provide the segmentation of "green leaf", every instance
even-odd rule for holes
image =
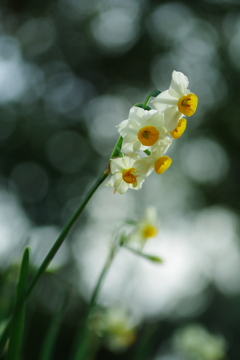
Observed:
[[[145,105],[142,103],[136,103],[134,106],[142,108],[145,110],[149,110],[148,111],[153,109],[147,105]]]
[[[153,262],[162,263],[163,261],[162,259],[156,256],[148,254],[146,254],[140,251],[128,246],[129,245],[123,244],[122,246],[124,247],[135,254],[148,260]]]
[[[145,254],[148,259],[154,262],[161,263],[164,261],[160,258],[156,256],[148,255]]]
[[[23,255],[20,272],[18,285],[16,290],[15,301],[15,306],[13,318],[11,325],[10,332],[9,344],[7,356],[7,360],[18,360],[20,356],[21,347],[22,343],[24,327],[25,319],[25,303],[21,303],[21,302],[25,295],[26,288],[28,276],[29,260],[29,248],[26,248]],[[20,308],[17,308],[18,304],[20,304]]]
[[[151,97],[155,97],[159,95],[161,92],[162,91],[156,90],[153,91],[149,94]]]
[[[53,355],[54,348],[59,331],[63,314],[69,297],[69,292],[66,292],[65,294],[58,310],[53,317],[53,319],[45,338],[44,341],[42,348],[40,353],[39,360],[51,360]]]
[[[137,103],[135,104],[134,105],[134,106],[139,107],[144,109],[144,104],[142,103]]]
[[[150,111],[148,110],[152,110],[152,108],[147,105],[146,105],[144,109]]]

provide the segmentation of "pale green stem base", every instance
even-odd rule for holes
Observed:
[[[69,359],[76,360],[86,360],[87,350],[86,340],[87,336],[87,327],[89,318],[96,304],[101,287],[112,262],[116,253],[117,249],[116,247],[112,248],[104,266],[100,275],[98,281],[94,290],[90,301],[88,307],[86,314],[81,325],[79,333],[77,334],[76,341],[74,345],[72,355]]]

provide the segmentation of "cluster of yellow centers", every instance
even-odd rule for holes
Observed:
[[[178,108],[181,113],[189,117],[195,113],[198,103],[198,99],[196,95],[192,93],[187,95],[180,98],[178,102]],[[153,126],[143,126],[138,132],[138,138],[142,145],[147,146],[151,146],[155,144],[158,140],[160,135],[159,131]],[[172,163],[172,159],[167,156],[162,156],[156,161],[154,165],[154,169],[157,174],[161,174],[165,172],[169,168]],[[122,174],[122,178],[126,183],[135,185],[137,182],[138,171],[134,168],[130,168],[125,170]],[[170,131],[171,136],[175,139],[179,138],[184,132],[186,128],[187,122],[185,118],[181,118],[178,123],[177,127],[171,132]],[[146,236],[147,237],[155,236],[157,230],[153,227],[146,228],[146,234],[155,234]]]
[[[189,117],[195,113],[198,103],[198,98],[195,94],[191,93],[187,95],[180,98],[178,102],[178,108],[180,112]]]
[[[146,126],[142,128],[141,128],[138,133],[138,138],[142,145],[147,146],[151,146],[153,145],[158,141],[159,137],[159,131],[153,126]]]

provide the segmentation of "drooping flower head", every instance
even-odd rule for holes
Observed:
[[[105,185],[109,187],[112,187],[121,194],[125,193],[129,188],[137,190],[141,188],[146,176],[146,172],[137,165],[136,161],[140,159],[139,155],[136,153],[127,153],[129,154],[121,158],[112,159],[110,162],[110,167],[112,175],[110,179]]]
[[[189,82],[187,77],[182,73],[174,70],[172,74],[172,80],[169,89],[159,94],[152,102],[155,108],[159,111],[164,112],[166,126],[171,133],[178,126],[178,121],[183,115],[190,116],[194,114],[196,110],[198,102],[198,99],[196,95],[190,92],[188,88]]]
[[[167,138],[168,131],[165,125],[164,119],[164,115],[155,110],[148,111],[138,107],[134,106],[130,109],[129,118],[125,120],[118,125],[118,131],[123,138],[122,149],[123,152],[126,153],[134,151],[143,151],[157,143],[161,139]]]

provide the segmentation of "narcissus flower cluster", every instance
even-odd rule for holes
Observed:
[[[162,92],[158,91],[153,92],[151,96],[155,99],[151,102],[156,109],[151,109],[146,103],[133,106],[130,110],[128,119],[121,122],[117,127],[119,133],[122,138],[122,143],[120,157],[111,159],[110,162],[110,167],[112,175],[106,186],[112,187],[121,194],[125,193],[129,188],[139,190],[145,180],[154,170],[156,174],[163,174],[170,166],[173,160],[165,154],[174,139],[178,139],[184,132],[186,128],[187,122],[183,116],[190,116],[194,114],[197,107],[198,99],[196,95],[190,92],[188,88],[189,83],[187,78],[182,72],[173,71],[171,84],[168,90]],[[142,151],[142,156],[139,155]]]

